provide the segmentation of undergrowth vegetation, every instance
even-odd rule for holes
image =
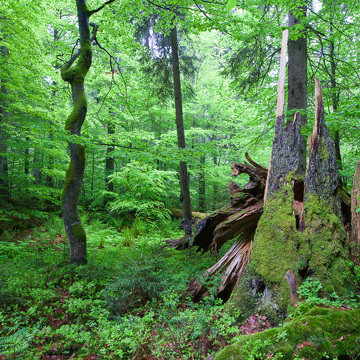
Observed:
[[[161,224],[161,231],[157,224],[138,221],[124,226],[119,219],[107,225],[98,217],[92,218],[85,215],[85,226],[88,237],[88,264],[84,266],[74,266],[68,263],[69,249],[61,218],[52,215],[44,224],[25,231],[4,231],[0,243],[0,359],[66,359],[70,358],[91,359],[202,359],[223,347],[238,331],[232,318],[223,313],[222,305],[210,297],[200,304],[194,304],[187,290],[189,282],[214,263],[216,259],[210,256],[201,256],[192,249],[179,252],[164,245],[164,238],[178,235],[178,223],[169,220]]]
[[[199,254],[193,249],[177,251],[166,246],[164,239],[180,236],[177,221],[166,220],[159,224],[140,221],[130,223],[119,218],[112,219],[84,214],[85,223],[88,239],[88,264],[84,266],[69,265],[69,247],[63,228],[62,218],[54,215],[41,225],[28,230],[4,230],[0,241],[0,359],[165,359],[206,359],[229,344],[241,339],[242,334],[265,330],[271,326],[265,315],[253,315],[245,325],[238,322],[239,314],[224,311],[224,305],[213,296],[221,278],[216,278],[207,283],[210,295],[201,303],[194,303],[188,290],[190,282],[196,277],[202,279],[203,272],[218,260],[212,256]],[[359,297],[355,295],[348,299],[341,299],[326,288],[331,298],[324,298],[322,285],[316,278],[305,282],[298,291],[308,308],[319,306],[334,307],[358,307]],[[252,346],[248,350],[249,359],[263,359],[266,343],[262,343],[260,347]],[[352,267],[356,280],[360,279],[358,267]]]

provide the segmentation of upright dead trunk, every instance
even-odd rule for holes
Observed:
[[[330,76],[331,91],[332,103],[333,112],[337,114],[339,102],[339,90],[337,86],[336,75],[335,49],[333,40],[330,40],[329,50],[330,62],[331,69]],[[340,138],[339,129],[335,130],[334,138],[336,157],[340,171],[342,168],[342,162],[340,148]],[[332,36],[333,30],[331,25],[330,30],[330,36]],[[342,184],[343,180],[340,176],[340,184]]]
[[[70,263],[84,264],[87,262],[86,239],[85,231],[78,213],[78,201],[81,189],[84,174],[85,164],[85,149],[83,145],[77,143],[69,142],[70,154],[70,163],[66,173],[66,177],[65,184],[62,195],[62,211],[65,228],[70,244]],[[66,121],[65,130],[69,131],[71,135],[81,136],[81,128],[87,113],[87,101],[84,89],[84,81],[87,73],[90,68],[92,60],[92,54],[89,25],[89,17],[86,5],[85,0],[76,0],[78,15],[78,20],[80,36],[80,51],[75,55],[62,67],[61,72],[62,79],[70,83],[72,91],[72,96],[74,107],[72,112]],[[77,63],[73,65],[76,59]]]
[[[176,26],[174,26],[170,33],[171,46],[173,63],[173,71],[174,93],[175,102],[176,120],[177,135],[178,147],[181,149],[186,149],[183,119],[182,99],[180,75],[177,32]],[[179,168],[180,166],[180,176],[181,196],[184,221],[191,223],[192,219],[191,203],[189,185],[189,180],[186,161],[180,161]],[[191,229],[191,226],[186,228]]]
[[[297,173],[300,158],[301,136],[301,118],[298,112],[293,122],[284,127],[284,116],[276,118],[275,133],[269,176],[266,203],[255,234],[250,263],[237,291],[236,302],[246,301],[256,307],[274,321],[285,316],[289,304],[298,300],[297,288],[309,275],[322,283],[325,294],[329,295],[335,291],[339,295],[345,295],[351,287],[350,279],[341,277],[348,270],[344,260],[347,248],[344,228],[341,219],[341,211],[338,196],[338,170],[335,153],[335,147],[324,121],[324,115],[320,84],[316,82],[316,99],[315,122],[313,133],[309,140],[309,159],[306,175]],[[247,305],[247,311],[253,311],[252,307]]]
[[[295,40],[291,40],[294,35],[291,31],[290,34],[290,38],[288,42],[288,111],[295,109],[291,114],[287,121],[288,125],[291,121],[291,118],[296,111],[301,111],[301,121],[304,126],[307,122],[307,117],[305,112],[307,107],[307,52],[306,35],[305,31],[302,31]],[[298,173],[304,174],[306,170],[306,139],[302,137],[301,145],[299,166]],[[301,24],[301,19],[296,18],[294,14],[290,10],[289,17],[289,27],[291,28],[297,25]],[[307,6],[305,5],[299,8],[302,13],[302,17],[306,17],[306,12]]]

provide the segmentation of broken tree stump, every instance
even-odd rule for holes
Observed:
[[[338,195],[338,172],[335,154],[335,146],[325,125],[320,83],[316,81],[316,112],[313,134],[309,140],[309,157],[306,175],[298,173],[298,164],[300,157],[300,146],[301,130],[297,114],[293,123],[284,127],[282,117],[276,119],[275,134],[272,153],[265,207],[256,229],[250,263],[235,296],[237,302],[244,301],[245,293],[250,313],[255,307],[265,314],[273,321],[278,321],[286,316],[288,306],[297,299],[296,287],[309,277],[318,280],[323,285],[323,295],[329,295],[335,292],[339,295],[345,295],[352,285],[350,277],[344,278],[348,271],[345,261],[347,249],[346,238],[343,224],[341,220],[341,209]],[[254,278],[257,285],[253,286]]]

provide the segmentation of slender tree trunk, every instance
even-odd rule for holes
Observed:
[[[212,206],[212,210],[216,209],[218,204],[218,196],[217,198],[218,190],[218,184],[215,182],[213,186],[213,191]],[[213,160],[214,166],[217,166],[217,157],[213,157]]]
[[[69,142],[70,154],[70,163],[66,173],[66,177],[65,184],[62,195],[62,211],[65,228],[70,244],[70,263],[86,264],[87,260],[86,236],[84,228],[78,212],[78,201],[81,190],[84,175],[85,165],[85,147],[80,144]],[[81,128],[86,117],[87,111],[87,101],[84,89],[84,80],[92,62],[92,51],[90,38],[89,19],[89,13],[86,5],[85,0],[76,0],[78,15],[78,19],[80,38],[80,51],[71,58],[61,69],[61,75],[63,80],[70,83],[72,91],[72,96],[74,107],[72,112],[66,120],[65,130],[69,131],[71,135],[81,136]],[[76,65],[72,64],[77,60]]]
[[[177,30],[175,25],[172,29],[170,34],[173,63],[173,70],[174,92],[175,101],[176,119],[177,134],[178,146],[181,150],[185,148],[185,139],[183,119],[182,100],[181,88],[180,73],[178,50]],[[192,221],[191,201],[190,197],[189,182],[187,167],[186,162],[180,160],[180,176],[181,196],[183,212],[183,218]]]
[[[91,197],[93,197],[94,185],[95,168],[95,153],[93,150],[92,157],[92,168],[91,185]]]
[[[206,162],[205,156],[203,156],[200,158],[200,162],[199,181],[199,211],[204,212],[206,211],[206,196],[205,177],[205,160]]]
[[[53,140],[53,132],[52,128],[56,121],[55,116],[56,96],[56,90],[53,90],[53,101],[52,106],[53,106],[52,110],[53,114],[53,120],[54,121],[50,120],[50,126],[51,130],[49,132],[49,136],[50,144]],[[48,174],[46,178],[46,185],[51,188],[54,188],[54,179],[52,175]],[[48,169],[51,170],[54,168],[54,156],[50,153],[48,160]],[[58,31],[55,30],[54,35],[54,41],[56,40],[58,35]],[[53,85],[57,86],[57,83],[53,81]]]
[[[28,137],[26,137],[26,142],[25,155],[24,153],[25,157],[24,171],[27,176],[29,173],[29,159],[30,151],[29,146],[30,138]]]
[[[298,110],[301,112],[301,121],[304,126],[307,122],[306,110],[307,108],[307,48],[306,33],[304,32],[295,40],[289,39],[288,44],[288,110],[295,110],[287,120],[288,124],[292,122],[294,113]],[[302,137],[300,153],[300,159],[299,166],[297,173],[305,174],[306,170],[306,139]],[[297,19],[291,11],[289,14],[289,27],[293,27],[301,23],[300,19]],[[307,6],[305,5],[300,8],[303,13],[303,17],[305,17]]]
[[[108,145],[106,149],[106,153],[105,174],[105,190],[109,192],[114,192],[114,187],[113,182],[110,181],[110,176],[114,171],[115,162],[114,153],[115,148],[113,145]],[[112,144],[115,142],[114,136],[115,134],[115,125],[110,121],[108,124],[107,128],[108,134],[108,141]],[[109,195],[105,195],[104,201],[105,205],[110,201],[112,200],[112,197],[109,197]]]
[[[1,84],[0,99],[1,99],[0,106],[0,198],[4,199],[8,199],[10,195],[9,187],[8,174],[7,144],[6,119],[6,110],[7,104],[6,99],[7,95],[6,80],[2,77],[0,86]],[[0,49],[2,57],[4,58],[8,56],[8,51],[3,45]]]
[[[41,172],[42,157],[40,152],[38,149],[34,149],[33,168],[34,185],[35,184],[40,184],[42,179],[42,170]]]
[[[338,111],[339,97],[339,92],[337,88],[336,75],[335,51],[334,43],[332,40],[330,42],[329,51],[331,70],[331,77],[330,79],[331,87],[332,106],[334,114]],[[342,168],[342,162],[340,148],[340,140],[339,129],[337,129],[334,135],[335,149],[336,159],[338,163],[340,171]],[[339,180],[341,185],[343,185],[343,178],[340,176]],[[330,36],[332,36],[333,30],[331,24],[330,31]]]

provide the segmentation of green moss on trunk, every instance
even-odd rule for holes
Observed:
[[[305,203],[303,213],[303,228],[299,230],[293,207],[292,187],[285,183],[276,194],[267,199],[266,205],[255,235],[251,259],[244,279],[230,301],[229,308],[236,308],[241,307],[247,317],[253,310],[256,303],[256,310],[267,316],[275,323],[285,318],[289,307],[292,303],[291,294],[296,294],[296,289],[309,275],[322,283],[324,291],[322,295],[326,296],[335,291],[340,296],[344,296],[351,291],[353,286],[345,260],[346,237],[341,220],[335,215],[327,202],[320,199],[314,195],[309,194]],[[286,276],[287,272],[294,273],[294,281],[290,282]],[[243,309],[244,301],[248,304],[253,304],[247,309]],[[259,284],[254,287],[254,280]]]
[[[75,224],[72,228],[72,233],[77,240],[77,241],[82,242],[86,242],[86,234],[83,226],[81,222],[81,220],[79,220],[79,223]]]
[[[66,171],[66,175],[65,182],[61,197],[61,201],[62,203],[67,193],[69,185],[73,182],[74,178],[75,170],[75,166],[74,162],[71,161]]]

